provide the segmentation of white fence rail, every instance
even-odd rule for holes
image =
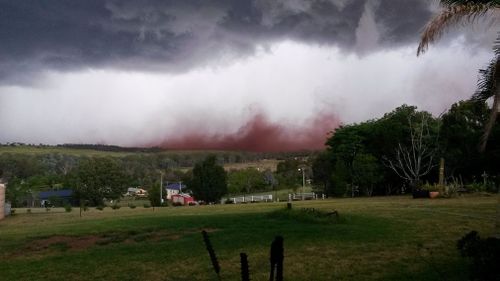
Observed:
[[[326,198],[324,194],[319,195],[313,192],[309,192],[311,193],[297,193],[289,194],[288,197],[288,201],[301,200],[305,200],[320,199],[318,198],[324,199]]]
[[[245,196],[235,197],[223,199],[224,203],[228,201],[230,201],[233,203],[242,203],[261,202],[272,202],[273,200],[273,195],[271,194],[267,194],[269,195],[259,195]]]

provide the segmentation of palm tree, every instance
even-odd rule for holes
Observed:
[[[480,17],[491,11],[498,11],[500,8],[500,0],[441,0],[440,2],[446,8],[442,12],[433,18],[426,26],[421,36],[421,40],[417,52],[417,56],[424,53],[428,47],[428,45],[438,39],[446,28],[452,25],[463,22],[468,23],[474,23],[478,17]],[[481,77],[478,82],[478,89],[472,98],[483,102],[492,97],[493,97],[493,104],[489,119],[485,126],[484,132],[479,145],[479,152],[485,152],[487,141],[497,118],[500,108],[500,35],[496,41],[493,48],[495,53],[494,57],[485,70],[480,70]],[[500,239],[500,203],[497,207],[497,218],[495,222],[495,236]]]
[[[461,23],[474,23],[479,18],[492,11],[498,11],[500,8],[500,0],[441,0],[440,2],[445,8],[441,13],[437,15],[427,24],[422,33],[420,43],[417,50],[417,56],[423,54],[428,48],[429,44],[440,38],[446,28]],[[500,38],[499,36],[494,47],[495,55],[486,70],[480,70],[481,77],[478,83],[478,88],[476,92],[473,96],[473,100],[484,101],[493,97],[493,105],[489,119],[485,126],[484,132],[479,145],[480,152],[484,152],[490,133],[497,118],[500,104]]]

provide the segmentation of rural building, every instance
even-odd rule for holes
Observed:
[[[130,187],[132,188],[128,188],[127,193],[126,192],[125,196],[131,196],[144,198],[148,196],[148,192],[144,189],[140,188],[134,188]]]
[[[54,204],[57,202],[50,202],[50,201],[55,199],[59,201],[63,204],[67,204],[76,205],[74,200],[73,197],[73,191],[70,189],[64,189],[60,190],[56,190],[46,191],[39,192],[38,197],[40,204],[41,207],[49,206],[50,204]]]
[[[191,196],[188,194],[176,194],[171,196],[171,200],[174,205],[184,205],[195,204],[195,199]]]
[[[171,200],[172,196],[174,195],[181,194],[182,192],[182,190],[186,188],[186,186],[179,182],[180,183],[172,183],[165,186],[167,200]]]

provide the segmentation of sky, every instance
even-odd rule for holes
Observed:
[[[419,35],[426,22],[441,9],[435,0],[418,0],[161,0],[127,1],[101,0],[72,1],[67,0],[25,1],[0,0],[0,143],[14,142],[54,144],[71,143],[93,143],[126,146],[159,146],[172,149],[212,149],[268,151],[321,149],[329,132],[341,125],[377,118],[405,103],[439,115],[453,103],[471,96],[475,89],[479,69],[484,68],[492,56],[492,44],[496,36],[496,22],[481,19],[474,26],[453,28],[423,56],[416,57]]]

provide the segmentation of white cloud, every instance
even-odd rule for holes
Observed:
[[[88,143],[103,143],[123,145],[143,145],[178,136],[193,130],[211,133],[233,133],[257,111],[265,112],[272,121],[291,126],[297,125],[322,111],[335,113],[345,122],[357,122],[376,117],[404,103],[413,104],[438,114],[454,102],[470,96],[475,89],[477,70],[485,65],[491,54],[486,51],[469,53],[459,41],[447,48],[434,47],[423,57],[415,58],[415,46],[401,48],[389,51],[381,51],[364,56],[346,55],[335,47],[313,46],[288,41],[273,45],[267,51],[263,48],[254,56],[221,66],[200,68],[178,75],[143,72],[120,72],[112,70],[88,70],[70,73],[52,72],[46,74],[42,83],[33,87],[0,87],[0,142],[57,143],[79,142]]]

